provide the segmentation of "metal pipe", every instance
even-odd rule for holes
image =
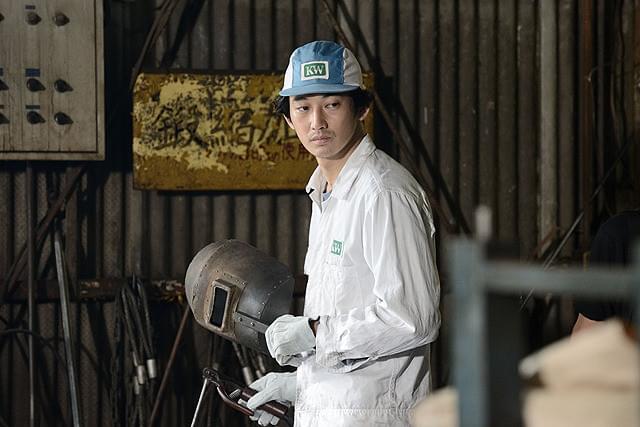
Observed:
[[[26,199],[27,221],[27,252],[28,286],[28,330],[35,332],[36,321],[35,291],[36,269],[34,227],[35,225],[35,189],[32,163],[27,160],[26,167],[26,188],[25,195]],[[34,336],[29,333],[28,340],[28,349],[29,391],[30,395],[29,402],[29,426],[36,427],[37,423],[35,408],[36,404],[36,394],[35,392],[36,384]]]
[[[193,417],[191,425],[191,427],[196,427],[196,423],[198,418],[198,416],[202,407],[202,404],[206,395],[207,390],[210,384],[210,380],[204,379],[203,384],[199,398],[197,404]]]
[[[35,238],[35,247],[39,246],[46,236],[47,230],[60,210],[64,207],[64,205],[76,188],[76,183],[86,170],[87,166],[83,165],[74,172],[66,183],[65,187],[56,201],[50,205],[44,218],[38,226]],[[25,245],[19,251],[15,262],[11,267],[4,293],[5,299],[13,294],[16,288],[16,281],[23,271],[27,262],[25,260]]]
[[[158,414],[160,403],[162,399],[164,391],[168,382],[169,375],[171,372],[172,367],[174,363],[178,348],[183,336],[187,321],[190,317],[190,306],[186,304],[182,317],[171,351],[170,356],[159,387],[149,421],[149,427],[152,427]]]
[[[74,427],[80,427],[80,416],[77,381],[75,371],[75,363],[73,353],[73,348],[69,315],[69,297],[67,289],[66,266],[60,233],[57,228],[54,234],[54,246],[57,272],[60,296],[61,310],[66,358],[67,370],[73,422]]]

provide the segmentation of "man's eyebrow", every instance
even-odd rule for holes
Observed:
[[[296,101],[304,100],[310,97],[316,96],[320,96],[324,98],[326,98],[334,95],[336,94],[325,93],[323,94],[316,94],[298,95],[293,97],[293,100]]]

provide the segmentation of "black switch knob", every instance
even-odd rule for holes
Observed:
[[[63,26],[69,23],[69,19],[65,14],[61,13],[56,13],[53,19],[56,26]]]
[[[54,114],[54,121],[59,125],[68,125],[73,123],[73,122],[70,117],[66,114],[62,112],[58,112]]]
[[[41,91],[45,89],[43,85],[40,81],[35,78],[31,78],[27,79],[26,83],[28,90],[34,92]]]
[[[72,89],[70,85],[65,81],[61,79],[57,79],[54,83],[54,89],[58,92],[62,92],[60,93],[71,91]]]
[[[4,16],[0,13],[0,22],[4,20]]]
[[[32,12],[28,12],[26,16],[26,20],[29,25],[34,25],[38,24],[41,20],[40,16],[35,12],[31,11]]]
[[[7,124],[9,124],[9,120],[8,119],[4,114],[0,113],[0,125]]]
[[[29,111],[27,114],[27,120],[30,124],[34,124],[43,123],[44,119],[38,112],[34,111]]]
[[[2,80],[0,80],[0,91],[8,90],[9,89],[7,84]]]

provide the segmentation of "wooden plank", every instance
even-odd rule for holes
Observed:
[[[500,239],[511,241],[517,239],[517,167],[516,110],[517,106],[516,87],[517,68],[516,63],[516,13],[514,0],[498,1],[498,116],[498,207],[496,222],[496,236]]]

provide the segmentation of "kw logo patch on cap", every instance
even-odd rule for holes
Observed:
[[[320,79],[329,79],[329,66],[328,61],[314,61],[301,64],[301,80]]]
[[[343,242],[335,240],[333,240],[331,247],[331,253],[338,256],[342,254],[343,246]]]

